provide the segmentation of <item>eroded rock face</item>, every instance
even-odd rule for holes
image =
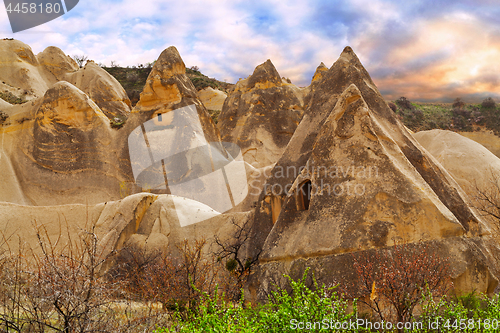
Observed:
[[[42,205],[76,203],[95,203],[120,198],[120,183],[128,179],[126,163],[123,163],[123,146],[112,138],[116,135],[110,127],[108,119],[99,108],[84,92],[67,82],[61,81],[48,90],[40,104],[34,105],[33,120],[28,119],[22,124],[24,128],[12,132],[14,148],[12,154],[12,163],[24,194],[33,205]]]
[[[489,229],[471,208],[469,199],[444,168],[414,140],[388,107],[353,51],[348,46],[338,60],[323,76],[311,94],[311,100],[303,119],[289,143],[282,157],[271,172],[258,203],[254,223],[254,233],[257,250],[262,242],[261,265],[249,288],[257,299],[266,293],[267,282],[289,272],[296,277],[300,277],[306,266],[310,266],[323,283],[341,282],[354,277],[351,252],[386,250],[398,242],[413,243],[424,242],[441,256],[447,257],[450,252],[454,278],[462,281],[459,289],[464,292],[481,288],[485,292],[491,292],[497,285],[498,268],[490,252],[498,252],[498,248],[492,241]],[[466,249],[470,256],[455,250],[455,246]]]
[[[68,74],[76,72],[79,70],[79,67],[75,60],[65,54],[62,50],[54,46],[50,46],[36,56],[37,60],[46,72],[46,77],[51,78],[54,82],[63,81],[68,81]]]
[[[117,80],[92,61],[88,61],[84,68],[79,68],[74,60],[57,47],[48,47],[42,52],[35,56],[29,46],[17,40],[0,40],[0,55],[3,60],[0,66],[0,88],[11,93],[16,96],[26,100],[30,100],[43,97],[46,91],[59,81],[66,81],[71,83],[87,94],[101,109],[109,119],[119,118],[125,121],[130,111],[131,105],[126,93]]]
[[[283,81],[273,64],[268,60],[256,68],[251,76],[238,82],[226,100],[219,118],[218,126],[221,132],[222,140],[237,144],[242,149],[245,161],[255,167],[260,168],[275,163],[280,157],[302,118],[304,93],[301,89],[289,83]]]
[[[180,149],[187,145],[191,148],[216,142],[220,145],[219,132],[197,96],[196,90],[185,74],[185,67],[176,49],[170,48],[164,51],[154,66],[138,106],[130,113],[128,100],[121,85],[90,60],[81,70],[59,49],[53,47],[47,49],[36,57],[27,57],[37,67],[35,72],[45,77],[45,82],[53,82],[52,87],[44,92],[43,97],[34,99],[30,102],[14,106],[7,104],[2,110],[7,117],[0,128],[3,134],[0,138],[5,157],[0,166],[6,173],[0,197],[7,201],[22,204],[41,205],[83,203],[93,204],[117,199],[144,190],[136,185],[131,166],[129,146],[129,135],[147,121],[156,121],[157,115],[184,108],[193,108],[195,113],[181,123],[196,128],[197,132],[179,130],[170,142],[163,143]],[[109,117],[117,118],[124,123],[121,127],[111,126]],[[190,157],[189,162],[195,167],[201,157],[194,158]],[[19,52],[29,52],[29,47],[13,43],[21,48]],[[213,165],[205,163],[207,174],[213,171]],[[10,54],[18,54],[10,50]]]
[[[16,40],[6,40],[4,39],[0,41],[0,59],[2,59],[0,66],[0,88],[2,92],[6,91],[11,93],[15,96],[30,99],[41,97],[49,87],[50,83],[40,71],[41,67],[37,59],[28,45]]]
[[[186,239],[192,244],[197,240],[204,239],[208,242],[204,250],[210,255],[217,249],[213,246],[213,240],[216,235],[224,241],[232,237],[235,230],[233,222],[240,225],[246,222],[251,215],[250,213],[215,214],[208,207],[200,209],[199,203],[186,199],[177,198],[171,195],[156,195],[145,193],[139,193],[117,201],[104,202],[93,205],[76,204],[38,207],[32,206],[21,206],[9,203],[0,202],[0,226],[7,235],[16,234],[16,238],[10,238],[4,246],[8,245],[12,253],[16,253],[21,243],[27,250],[31,248],[35,253],[40,253],[36,233],[40,229],[43,235],[47,234],[53,242],[58,239],[57,245],[60,249],[68,243],[68,234],[75,238],[84,230],[94,232],[98,239],[103,256],[115,250],[136,246],[141,249],[157,250],[162,248],[168,255],[177,256],[178,252],[176,245]],[[203,214],[206,220],[197,224],[182,227],[179,222],[179,214]]]
[[[74,73],[67,75],[67,80],[86,93],[99,107],[104,114],[110,119],[119,118],[121,121],[127,119],[131,109],[131,103],[124,89],[117,80],[106,71],[100,67],[93,61],[88,61],[83,68]]]

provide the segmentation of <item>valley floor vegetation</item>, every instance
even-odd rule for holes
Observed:
[[[320,285],[312,272],[306,269],[303,276],[295,279],[286,275],[280,283],[276,282],[265,294],[265,302],[254,304],[248,302],[243,291],[247,279],[256,267],[258,258],[246,258],[242,250],[250,237],[247,224],[235,228],[235,238],[225,242],[217,238],[212,245],[201,239],[192,243],[185,241],[177,246],[178,254],[175,259],[160,251],[148,251],[133,246],[111,251],[101,246],[93,229],[82,230],[78,236],[72,235],[52,240],[43,226],[36,227],[38,244],[30,249],[20,244],[17,253],[4,252],[1,258],[0,301],[0,332],[7,332],[215,332],[321,332],[330,331],[360,332],[381,331],[381,324],[386,332],[408,331],[431,332],[497,332],[500,326],[500,299],[496,296],[491,298],[473,293],[460,297],[446,296],[452,286],[448,276],[448,262],[432,254],[425,244],[399,244],[390,252],[379,251],[374,255],[353,255],[353,262],[357,276],[352,279],[358,282],[355,292],[352,285]],[[207,256],[206,246],[217,246],[212,256]],[[3,249],[9,240],[4,237]],[[395,327],[400,322],[402,329]]]
[[[453,103],[413,103],[403,96],[396,101],[388,103],[390,108],[395,112],[403,123],[410,129],[415,132],[423,130],[440,129],[456,131],[473,131],[482,127],[493,131],[496,135],[500,135],[500,110],[496,102],[490,97],[483,100],[482,103],[476,104],[466,103],[460,98],[456,98]]]

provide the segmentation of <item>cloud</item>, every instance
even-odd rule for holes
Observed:
[[[81,2],[69,13],[44,25],[16,34],[10,33],[6,13],[0,10],[0,28],[7,37],[14,37],[30,45],[36,54],[52,44],[69,54],[85,54],[97,62],[108,64],[113,60],[124,66],[152,62],[167,46],[176,45],[187,66],[197,65],[206,75],[230,82],[234,82],[251,74],[258,64],[271,59],[282,76],[288,77],[299,86],[308,85],[317,66],[322,61],[330,67],[346,45],[351,45],[386,98],[393,99],[403,96],[413,99],[447,99],[461,96],[476,96],[498,92],[500,69],[497,63],[500,55],[500,6],[494,1],[427,1],[405,2],[390,0],[317,1],[313,2],[272,0],[236,1],[184,1],[144,0],[140,4],[134,0],[88,0]]]

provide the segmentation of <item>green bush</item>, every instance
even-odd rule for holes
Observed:
[[[296,281],[288,277],[291,289],[291,293],[282,288],[272,291],[267,304],[251,308],[245,308],[244,297],[237,303],[227,302],[224,296],[210,296],[205,293],[197,309],[191,312],[187,319],[183,313],[175,313],[174,322],[170,328],[158,328],[155,333],[178,332],[260,332],[281,333],[302,331],[315,332],[325,331],[325,327],[333,325],[337,322],[355,321],[356,302],[354,302],[352,314],[347,311],[348,303],[337,294],[336,287],[330,288],[318,285],[313,277],[314,288],[312,289],[306,286],[306,281],[308,270],[306,270],[302,278]],[[310,327],[306,327],[307,323],[310,323]]]
[[[422,313],[416,320],[422,322],[424,329],[419,332],[455,332],[459,331],[468,332],[496,332],[500,331],[500,301],[498,295],[490,299],[484,295],[479,295],[471,293],[463,296],[448,298],[444,297],[436,301],[433,297],[428,294],[421,300],[422,309]]]

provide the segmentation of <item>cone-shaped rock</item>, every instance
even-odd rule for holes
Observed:
[[[470,208],[468,198],[444,168],[416,142],[390,110],[351,48],[346,47],[337,62],[327,71],[311,95],[311,100],[302,120],[281,158],[273,169],[261,195],[254,219],[254,242],[258,252],[258,242],[264,242],[260,271],[253,280],[256,285],[251,289],[264,291],[267,281],[289,271],[301,274],[305,266],[312,266],[325,283],[338,282],[352,275],[352,257],[346,253],[362,250],[385,248],[398,242],[415,243],[421,241],[431,242],[434,250],[445,257],[454,252],[457,245],[476,255],[455,254],[452,261],[458,265],[453,277],[460,280],[462,290],[472,290],[481,286],[486,293],[496,286],[498,270],[489,253],[498,249],[491,241],[488,229]],[[326,275],[321,273],[325,269],[333,269],[334,273]]]
[[[220,136],[219,132],[206,109],[198,98],[196,89],[186,74],[185,65],[179,53],[175,47],[171,46],[163,51],[155,63],[148,77],[139,101],[134,109],[135,117],[140,120],[133,121],[140,126],[140,122],[153,118],[155,114],[166,113],[190,105],[195,105],[198,113],[199,120],[203,129],[205,137],[208,142],[215,142],[220,141]]]
[[[445,207],[433,191],[404,156],[398,146],[390,138],[390,134],[378,123],[355,85],[350,85],[342,95],[320,132],[312,150],[312,154],[291,188],[278,219],[266,241],[262,261],[339,253],[355,250],[390,246],[397,242],[413,242],[464,235],[466,231],[454,215]],[[305,199],[309,207],[303,207]],[[303,184],[311,184],[308,189]]]
[[[245,161],[258,168],[275,163],[280,157],[298,125],[303,113],[303,91],[292,84],[284,83],[271,61],[267,60],[266,62],[256,67],[253,74],[246,79],[239,81],[224,103],[218,124],[223,141],[235,143],[242,149]]]
[[[321,63],[317,68],[313,76],[311,84],[319,81],[322,79],[324,72],[328,71],[328,69],[324,63],[322,61]]]

